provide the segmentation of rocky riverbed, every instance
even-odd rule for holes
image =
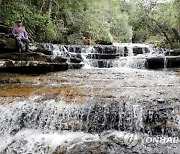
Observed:
[[[179,52],[175,51],[158,49],[152,49],[149,45],[135,44],[119,44],[111,46],[102,46],[60,45],[40,43],[31,45],[30,52],[20,53],[16,51],[14,39],[7,37],[0,40],[0,124],[0,153],[10,154],[8,153],[59,154],[94,154],[145,153],[150,154],[154,153],[169,154],[173,153],[178,154],[180,145],[179,139],[180,135],[180,87]]]
[[[70,70],[63,72],[51,73],[39,75],[31,75],[0,73],[0,111],[1,115],[0,120],[1,124],[0,129],[1,144],[0,151],[4,153],[11,153],[14,151],[18,153],[77,153],[87,154],[92,153],[110,153],[115,154],[120,152],[125,153],[170,153],[178,153],[179,149],[179,143],[154,143],[146,139],[154,137],[179,137],[179,127],[180,78],[179,69],[153,71],[134,69],[118,69],[92,69]],[[128,142],[130,136],[134,138]]]
[[[86,46],[80,45],[60,45],[44,43],[35,43],[31,44],[29,52],[19,53],[17,51],[16,43],[15,39],[6,34],[0,33],[0,72],[22,73],[27,74],[36,74],[57,71],[65,71],[69,69],[81,69],[84,65],[88,65],[91,67],[107,68],[118,67],[133,67],[141,69],[146,68],[150,69],[171,68],[176,68],[180,66],[180,54],[179,50],[170,50],[154,49],[148,45],[136,44],[125,44],[103,45]]]

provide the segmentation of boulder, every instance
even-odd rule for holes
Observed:
[[[0,53],[5,52],[16,52],[17,51],[16,40],[10,36],[6,34],[2,33],[0,33]]]
[[[10,27],[4,24],[5,23],[0,23],[0,33],[4,33],[7,34],[11,33],[12,29],[12,27]]]
[[[34,46],[30,46],[32,47],[30,49],[35,52],[45,53],[43,54],[47,55],[53,55],[53,51],[52,46],[48,46],[47,48],[46,44],[43,44],[39,43]]]
[[[139,47],[134,47],[133,50],[134,55],[143,54],[143,49]]]

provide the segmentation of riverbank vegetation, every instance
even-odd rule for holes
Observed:
[[[7,27],[12,27],[17,19],[22,19],[31,37],[34,41],[68,44],[81,44],[81,37],[84,36],[90,37],[94,40],[112,41],[112,39],[117,42],[126,42],[141,43],[143,42],[156,44],[158,46],[172,48],[179,48],[180,44],[180,0],[172,0],[170,1],[162,0],[95,0],[33,0],[25,1],[27,0],[0,0],[0,23],[9,26]]]

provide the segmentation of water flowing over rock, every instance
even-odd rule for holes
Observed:
[[[30,68],[32,70],[36,70],[31,73],[37,73],[39,69],[44,70],[43,72],[59,71],[63,70],[72,69],[77,69],[81,68],[85,65],[86,68],[90,67],[95,68],[118,68],[125,67],[143,69],[147,68],[150,69],[155,69],[166,68],[179,67],[180,63],[180,59],[179,52],[175,50],[174,51],[162,49],[155,49],[149,45],[141,44],[124,44],[102,45],[87,46],[77,45],[61,45],[45,43],[38,43],[30,47],[31,53],[26,53],[18,54],[14,39],[9,37],[4,34],[0,34],[0,57],[2,65],[1,66],[1,71],[12,72],[28,72],[26,68]],[[13,67],[9,67],[9,65],[3,65],[3,63],[9,63],[3,60],[8,59],[11,64],[15,63],[20,65],[14,65]],[[37,68],[36,63],[40,62]],[[64,63],[69,66],[64,67]],[[18,61],[26,61],[25,63]],[[14,51],[17,53],[10,53]],[[30,63],[32,65],[27,65]]]
[[[179,76],[173,71],[151,71],[125,68],[127,69],[91,69],[71,70],[64,72],[59,72],[40,76],[18,75],[8,75],[0,80],[0,115],[0,140],[0,152],[6,154],[13,153],[40,153],[45,154],[58,153],[71,154],[76,153],[85,154],[94,153],[117,154],[121,151],[123,153],[165,153],[169,154],[173,153],[178,154],[180,145],[179,140],[180,125],[179,88]],[[21,90],[24,86],[26,88]]]
[[[118,153],[121,149],[126,153],[131,153],[133,150],[137,152],[143,152],[143,150],[149,153],[147,148],[140,144],[141,150],[136,149],[128,149],[124,137],[126,131],[133,132],[140,134],[145,132],[150,135],[157,133],[166,136],[167,134],[173,136],[179,136],[178,132],[179,132],[178,128],[171,128],[167,127],[168,118],[170,120],[175,119],[177,115],[176,112],[179,112],[179,107],[175,107],[167,108],[163,107],[159,109],[147,109],[135,104],[125,104],[121,102],[112,103],[84,104],[85,105],[66,104],[63,102],[58,103],[53,100],[41,103],[39,103],[37,98],[30,98],[28,102],[16,102],[0,106],[1,108],[0,112],[2,116],[0,117],[1,125],[0,127],[1,141],[0,151],[4,153],[12,153],[13,151],[17,153],[28,153],[29,150],[33,153],[71,153],[75,152],[80,153],[88,153],[93,151],[99,154],[99,150],[105,153],[109,153],[105,150],[107,150],[111,153]],[[160,150],[162,153],[164,150],[162,145],[156,149],[151,148],[152,151]],[[178,151],[178,147],[174,148],[170,146],[171,151]],[[6,141],[6,133],[10,139]],[[159,113],[163,111],[166,115]],[[158,128],[155,127],[158,122]]]
[[[37,48],[35,45],[31,45],[30,50],[30,52],[18,53],[17,47],[16,46],[16,42],[14,38],[9,37],[9,35],[5,34],[1,33],[3,34],[0,34],[0,70],[2,72],[8,72],[21,73],[30,74],[34,73],[38,74],[39,73],[43,73],[55,71],[64,71],[70,69],[78,69],[82,67],[83,66],[81,57],[77,55],[78,56],[71,56],[68,52],[64,47],[60,48],[56,45],[52,45],[53,48],[50,49],[43,49],[40,44],[37,44]],[[50,48],[50,44],[49,47]]]
[[[150,154],[154,153],[167,154],[178,154],[180,150],[180,143],[179,139],[180,133],[180,92],[179,65],[180,57],[178,52],[165,49],[155,49],[149,45],[139,44],[125,44],[103,45],[86,46],[78,45],[61,45],[45,43],[38,43],[30,46],[30,52],[22,53],[14,52],[9,48],[5,51],[4,44],[0,41],[0,78],[0,153],[7,154],[16,153],[31,154],[96,154],[143,153]],[[3,72],[16,72],[24,74],[18,74],[2,73]],[[69,71],[55,72],[61,70],[67,70]],[[52,72],[53,73],[41,74],[40,73]],[[157,71],[151,69],[161,69]]]
[[[86,67],[109,68],[114,68],[126,67],[143,69],[146,68],[153,69],[166,68],[179,67],[180,63],[179,52],[175,51],[167,50],[163,49],[156,49],[150,46],[151,45],[139,44],[125,44],[103,45],[86,46],[78,45],[64,45],[42,44],[38,44],[37,47],[36,51],[44,53],[50,55],[60,55],[66,57],[72,57],[77,59],[82,60]]]

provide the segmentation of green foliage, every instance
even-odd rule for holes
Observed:
[[[109,41],[111,40],[110,36],[112,35],[117,41],[122,42],[127,42],[131,41],[132,36],[132,32],[131,27],[128,23],[128,19],[127,15],[121,12],[120,6],[117,0],[101,0],[97,1],[91,0],[70,0],[72,1],[58,0],[54,1],[48,0],[37,0],[39,1],[31,0],[28,2],[25,0],[18,1],[20,0],[11,1],[9,0],[0,7],[1,22],[4,22],[12,27],[17,19],[22,19],[31,37],[36,41],[66,43],[70,44],[75,43],[81,43],[81,38],[83,35],[88,36],[95,40],[102,40]]]
[[[133,27],[129,26],[128,21],[128,16],[127,18],[126,14],[122,14],[117,17],[118,18],[113,19],[112,23],[111,24],[111,32],[114,37],[115,40],[118,40],[122,42],[131,42],[132,38],[132,28]]]
[[[26,26],[27,30],[29,33],[30,37],[36,41],[50,41],[56,38],[57,36],[57,31],[56,26],[53,22],[53,20],[46,15],[48,14],[40,14],[36,7],[32,6],[33,7],[29,7],[29,5],[23,3],[17,2],[10,2],[1,7],[1,11],[0,14],[2,18],[1,17],[1,21],[8,25],[12,26],[11,27],[15,25],[16,21],[19,19],[23,20],[24,25]]]
[[[66,44],[81,44],[81,40],[82,36],[90,37],[94,40],[112,41],[113,36],[114,41],[121,42],[155,42],[161,42],[158,43],[167,47],[175,48],[180,45],[180,9],[180,4],[179,0],[165,1],[167,0],[151,0],[147,1],[143,0],[97,0],[99,1],[91,0],[28,0],[2,0],[2,4],[0,7],[0,21],[10,26],[14,26],[16,19],[22,19],[32,39],[36,41],[61,43]]]

